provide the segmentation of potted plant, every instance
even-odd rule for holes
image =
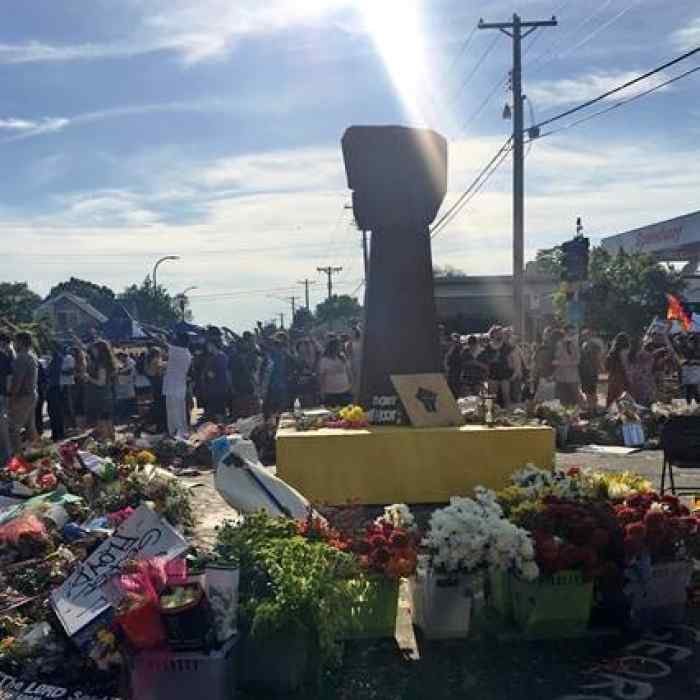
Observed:
[[[207,639],[211,624],[211,619],[204,591],[198,584],[182,583],[167,586],[160,595],[159,606],[169,645],[172,649],[178,651],[197,650],[204,649],[207,645]]]
[[[400,578],[412,576],[416,569],[418,540],[412,515],[405,505],[397,504],[386,508],[384,514],[353,537],[347,539],[347,546],[358,558],[359,564],[365,575],[350,583],[358,595],[358,603],[348,609],[346,629],[343,636],[347,638],[374,638],[394,636],[398,606]]]
[[[358,603],[358,591],[349,583],[361,576],[354,557],[318,538],[309,538],[300,534],[298,524],[293,520],[273,518],[263,512],[247,516],[242,523],[227,522],[218,530],[216,552],[229,560],[235,559],[240,562],[240,592],[239,625],[244,637],[241,647],[240,682],[243,687],[270,692],[293,692],[306,680],[316,680],[321,666],[337,659],[340,651],[336,641],[343,623],[345,610]]]
[[[533,546],[527,533],[506,520],[493,492],[480,487],[475,490],[475,498],[452,497],[449,506],[432,513],[424,542],[429,554],[416,576],[414,584],[414,621],[428,638],[466,637],[469,632],[473,597],[481,591],[480,574],[487,570],[494,572],[493,578],[497,579],[496,573],[514,568],[527,580],[537,575]]]
[[[550,495],[531,501],[526,501],[511,509],[509,517],[532,534],[535,546],[535,558],[541,575],[533,581],[525,581],[519,576],[510,576],[510,582],[515,620],[525,633],[532,636],[553,638],[579,635],[588,626],[593,604],[594,580],[603,590],[612,589],[619,585],[623,552],[621,530],[616,520],[613,508],[608,502],[589,500],[569,500]]]
[[[625,592],[632,607],[633,621],[640,626],[647,627],[668,624],[680,624],[686,615],[687,590],[693,571],[692,559],[700,549],[700,533],[697,520],[675,496],[660,497],[653,492],[632,495],[616,507],[617,518],[624,529],[624,542],[626,561],[625,575],[626,579]]]

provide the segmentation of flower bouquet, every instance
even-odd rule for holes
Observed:
[[[482,572],[488,570],[491,575],[491,588],[495,605],[506,617],[509,611],[506,576],[511,571],[528,581],[538,576],[538,570],[534,560],[534,549],[528,533],[506,520],[493,492],[477,487],[474,499],[457,497],[451,498],[450,505],[432,514],[424,543],[430,553],[423,566],[419,567],[414,586],[414,620],[428,637],[463,637],[468,635],[473,597],[480,594]]]
[[[361,406],[350,405],[341,409],[334,418],[330,419],[325,423],[326,427],[334,428],[353,429],[367,428],[369,424],[367,415]]]
[[[632,495],[616,507],[617,518],[624,530],[624,547],[627,566],[625,570],[626,582],[625,591],[632,607],[633,620],[641,626],[653,626],[665,624],[677,624],[683,621],[686,612],[687,590],[693,571],[692,559],[700,549],[700,533],[698,520],[673,496],[660,497],[653,492]]]
[[[365,589],[361,603],[351,609],[348,637],[359,638],[394,637],[395,630],[400,578],[411,576],[416,571],[418,538],[413,531],[397,526],[400,521],[410,525],[410,521],[405,516],[406,507],[398,505],[386,509],[385,514],[369,525],[362,532],[349,540],[348,547],[358,558],[360,566],[366,575],[366,580],[357,580],[356,585]]]

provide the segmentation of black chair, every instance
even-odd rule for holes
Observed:
[[[674,467],[681,470],[686,469],[690,470],[695,469],[700,470],[700,416],[678,416],[669,419],[662,428],[661,435],[661,446],[663,450],[663,466],[661,478],[661,495],[665,495],[665,476],[668,472],[671,494],[695,493],[700,491],[700,483],[697,487],[683,486],[676,487],[674,476]]]

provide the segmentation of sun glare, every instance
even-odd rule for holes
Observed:
[[[419,124],[427,124],[429,116],[423,107],[424,102],[423,97],[428,81],[427,56],[421,19],[421,0],[358,0],[358,4],[368,30],[384,62],[395,88],[411,120]]]

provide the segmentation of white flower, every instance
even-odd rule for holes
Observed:
[[[527,581],[532,581],[536,580],[539,576],[539,569],[537,565],[534,561],[529,561],[524,564],[520,571],[521,577]]]

